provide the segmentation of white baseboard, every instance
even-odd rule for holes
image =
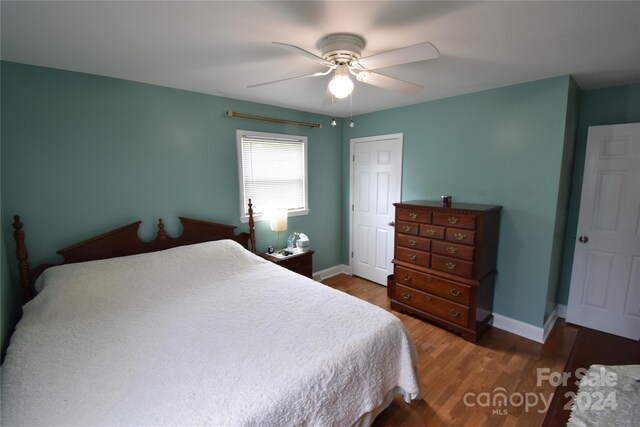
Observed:
[[[534,326],[524,322],[514,319],[495,313],[494,314],[493,326],[497,328],[523,337],[538,342],[543,342],[543,334],[544,336],[543,328]]]
[[[557,307],[557,316],[562,318],[566,319],[567,311],[567,307],[566,305],[558,304]]]
[[[313,273],[313,279],[317,281],[321,281],[330,277],[340,274],[344,274],[351,275],[351,269],[349,266],[342,264],[322,270]]]
[[[544,343],[549,335],[558,318],[558,307],[556,304],[556,306],[549,316],[543,327],[543,338],[541,342]]]
[[[523,337],[540,343],[544,343],[553,328],[558,317],[558,308],[556,307],[548,318],[543,327],[539,327],[514,319],[495,313],[493,314],[494,316],[493,326],[506,331]]]

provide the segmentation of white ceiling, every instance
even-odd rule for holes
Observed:
[[[353,115],[560,75],[572,74],[581,88],[588,89],[640,81],[640,2],[407,2],[401,1],[237,2],[35,2],[2,0],[1,5],[1,58],[5,60],[114,77],[343,117],[350,115],[349,100],[341,100],[332,107],[321,105],[329,76],[303,79],[250,89],[248,85],[325,70],[313,61],[273,45],[272,41],[294,44],[319,55],[318,43],[325,34],[336,32],[351,32],[363,36],[367,43],[362,55],[366,56],[424,41],[432,42],[442,54],[439,59],[385,68],[380,73],[423,85],[425,89],[416,96],[406,96],[356,82],[352,100]]]

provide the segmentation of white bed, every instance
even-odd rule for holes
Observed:
[[[223,240],[168,249],[160,252],[58,266],[47,269],[35,285],[40,294],[24,306],[24,314],[12,338],[2,370],[2,425],[134,425],[329,426],[367,425],[397,392],[403,394],[406,402],[420,397],[422,388],[415,372],[416,354],[411,340],[399,319],[380,308],[296,274],[254,255],[232,240]]]

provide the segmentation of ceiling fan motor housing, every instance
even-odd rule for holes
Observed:
[[[361,57],[361,53],[365,46],[365,42],[363,38],[357,35],[348,33],[336,33],[327,35],[321,40],[320,45],[322,52],[322,58],[336,64],[346,64],[357,60]]]

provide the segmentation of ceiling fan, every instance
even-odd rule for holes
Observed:
[[[441,53],[430,43],[424,42],[396,49],[362,58],[361,53],[365,46],[365,42],[363,38],[355,34],[345,33],[334,33],[323,37],[320,43],[322,57],[297,46],[285,43],[273,42],[275,45],[317,61],[328,69],[319,72],[252,85],[247,87],[253,88],[296,79],[324,76],[333,72],[334,76],[328,86],[325,98],[325,104],[333,103],[334,98],[345,98],[353,91],[353,85],[350,75],[354,76],[358,81],[378,87],[411,95],[418,93],[423,87],[417,84],[408,82],[381,74],[373,71],[381,68],[438,58]]]

